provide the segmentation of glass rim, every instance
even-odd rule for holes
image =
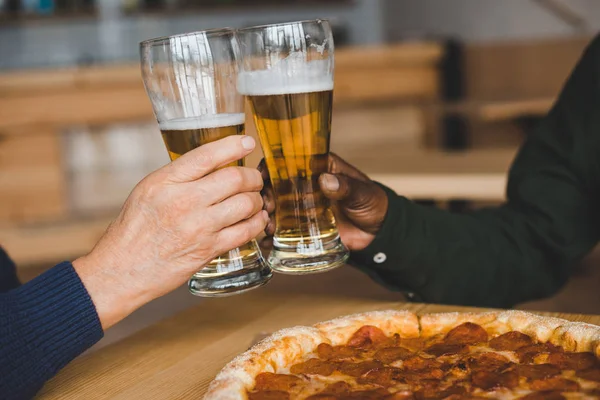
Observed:
[[[217,28],[190,32],[177,34],[158,37],[145,40],[139,43],[140,47],[146,47],[150,45],[154,45],[158,43],[162,43],[172,39],[184,37],[189,37],[196,36],[199,34],[206,34],[208,38],[221,36],[227,34],[235,34],[236,30],[231,27],[224,27],[222,28]]]
[[[296,21],[285,22],[272,24],[268,24],[253,26],[237,29],[235,33],[241,33],[250,32],[255,30],[259,30],[270,27],[282,26],[286,26],[299,24],[310,23],[326,23],[330,26],[330,19],[326,18],[319,18],[315,19],[312,19]]]

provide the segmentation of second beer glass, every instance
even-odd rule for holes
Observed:
[[[173,36],[146,41],[141,44],[142,74],[145,86],[159,123],[163,139],[172,160],[204,144],[232,135],[243,135],[245,131],[244,97],[236,90],[239,52],[234,32],[228,28]],[[265,263],[255,240],[220,256],[193,276],[189,282],[189,289],[193,294],[201,296],[223,296],[238,293],[258,287],[268,282],[272,274],[270,269]],[[243,165],[242,159],[233,165]]]
[[[343,265],[348,257],[348,252],[341,242],[330,202],[321,191],[318,184],[318,177],[328,169],[332,113],[334,67],[334,47],[331,29],[328,21],[316,20],[241,29],[237,33],[242,55],[242,65],[238,81],[238,91],[247,96],[257,128],[274,192],[276,205],[276,229],[273,249],[268,260],[273,269],[281,273],[298,274],[321,272]]]

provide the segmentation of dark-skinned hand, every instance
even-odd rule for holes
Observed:
[[[388,199],[384,190],[378,185],[372,181],[363,173],[333,153],[329,157],[328,173],[322,174],[319,178],[319,184],[326,197],[331,200],[342,242],[352,251],[359,251],[365,249],[373,240],[380,229],[386,216],[388,205]],[[275,206],[274,194],[269,175],[263,159],[258,167],[265,183],[262,192],[265,210],[269,213],[270,221],[265,230],[267,236],[263,242],[265,246],[269,245],[276,229]]]

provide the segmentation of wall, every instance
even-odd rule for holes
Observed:
[[[213,11],[167,18],[159,15],[131,18],[120,16],[113,6],[115,0],[104,0],[100,11],[101,17],[97,20],[82,20],[67,24],[45,22],[34,25],[16,26],[0,28],[0,69],[69,65],[88,62],[106,62],[126,60],[138,60],[138,43],[145,39],[177,33],[228,26],[237,27],[277,22],[321,18],[328,18],[349,28],[349,42],[355,44],[380,43],[384,38],[384,30],[382,24],[382,0],[356,0],[353,5],[296,7],[290,8],[282,7],[261,9],[249,8],[224,12]]]
[[[389,40],[398,40],[407,35],[426,33],[433,36],[451,36],[470,42],[562,36],[568,36],[576,33],[570,27],[533,1],[527,0],[387,0],[385,7],[386,35]],[[563,0],[563,2],[585,15],[592,31],[600,30],[600,0]]]

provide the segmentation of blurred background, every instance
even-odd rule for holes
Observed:
[[[531,128],[545,115],[587,43],[600,27],[600,2],[594,0],[77,0],[0,0],[0,243],[18,263],[20,276],[25,282],[63,259],[71,259],[90,251],[135,184],[148,173],[169,162],[139,76],[138,43],[148,38],[225,26],[237,27],[314,18],[330,18],[336,32],[336,71],[332,149],[399,193],[422,203],[459,212],[503,202],[506,173],[517,149]],[[523,306],[543,310],[599,313],[598,268],[581,267],[571,284],[556,299]],[[200,301],[183,289],[140,310],[108,334],[101,346]],[[354,272],[346,272],[341,281],[366,296],[383,288],[351,286],[351,280],[362,282],[368,279]],[[261,157],[257,152],[247,162],[254,166]],[[255,135],[253,125],[247,124],[248,133]],[[594,265],[593,256],[585,264]]]

